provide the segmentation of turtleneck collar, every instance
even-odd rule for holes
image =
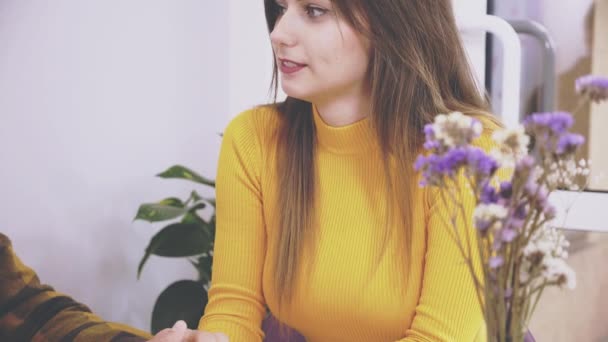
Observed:
[[[376,137],[370,125],[369,117],[366,117],[349,125],[337,127],[331,126],[324,122],[316,107],[313,104],[313,114],[317,137],[320,146],[328,150],[333,153],[340,154],[358,154],[368,151],[373,148],[378,146]]]

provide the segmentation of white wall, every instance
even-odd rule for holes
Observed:
[[[175,280],[195,275],[186,261],[152,257],[138,282],[135,277],[137,264],[150,237],[161,227],[132,221],[139,204],[173,195],[186,196],[193,187],[188,183],[158,179],[153,176],[174,163],[185,164],[209,177],[215,177],[220,140],[217,134],[238,111],[268,100],[272,56],[265,25],[262,1],[206,1],[114,0],[96,1],[64,0],[3,0],[0,4],[0,188],[0,231],[9,235],[22,259],[38,271],[42,280],[88,304],[105,318],[148,329],[153,302],[162,289]],[[483,72],[483,34],[465,37],[479,74]],[[484,0],[457,0],[457,13],[484,13]]]
[[[462,34],[462,38],[466,48],[470,62],[477,77],[479,89],[484,91],[485,87],[485,32],[467,32]],[[474,21],[477,16],[486,15],[487,5],[486,0],[452,0],[454,7],[454,13],[459,25],[466,25],[469,21]]]
[[[230,116],[233,117],[242,111],[259,104],[271,101],[269,90],[272,77],[272,69],[273,57],[264,12],[264,0],[230,0],[229,36],[230,52],[229,58],[230,64],[229,74],[230,86],[230,97],[229,102]],[[286,95],[279,89],[279,101]]]
[[[163,180],[153,176],[174,163],[182,163],[210,177],[215,177],[220,140],[216,133],[222,130],[229,118],[228,81],[225,76],[228,68],[228,3],[221,1],[106,0],[102,1],[62,0],[46,1],[2,0],[0,4],[0,190],[0,231],[9,235],[22,259],[38,271],[42,280],[90,305],[92,309],[106,318],[148,329],[152,307],[157,295],[172,281],[195,275],[186,260],[151,259],[140,280],[136,281],[137,265],[149,238],[161,227],[132,221],[140,202],[159,200],[170,195],[186,196],[192,188],[191,184],[173,180]]]

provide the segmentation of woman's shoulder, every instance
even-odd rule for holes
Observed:
[[[229,123],[229,126],[237,126],[250,125],[261,126],[265,127],[270,124],[274,122],[278,122],[279,116],[279,112],[276,105],[272,104],[264,104],[243,111],[237,114],[233,117]]]
[[[238,141],[244,144],[251,144],[266,145],[270,143],[270,139],[274,135],[279,123],[279,112],[275,105],[269,104],[254,107],[243,111],[234,116],[229,122],[223,132],[223,137],[229,139]]]

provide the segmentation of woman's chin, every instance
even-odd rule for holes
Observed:
[[[288,85],[282,84],[282,89],[285,94],[290,97],[305,101],[311,102],[310,100],[312,94],[309,92],[297,87],[292,87]]]

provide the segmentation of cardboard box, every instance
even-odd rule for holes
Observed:
[[[594,104],[591,106],[589,142],[589,157],[592,162],[591,172],[592,176],[590,189],[608,191],[608,102],[600,104]],[[592,53],[592,74],[608,77],[608,0],[596,0],[596,7]]]

